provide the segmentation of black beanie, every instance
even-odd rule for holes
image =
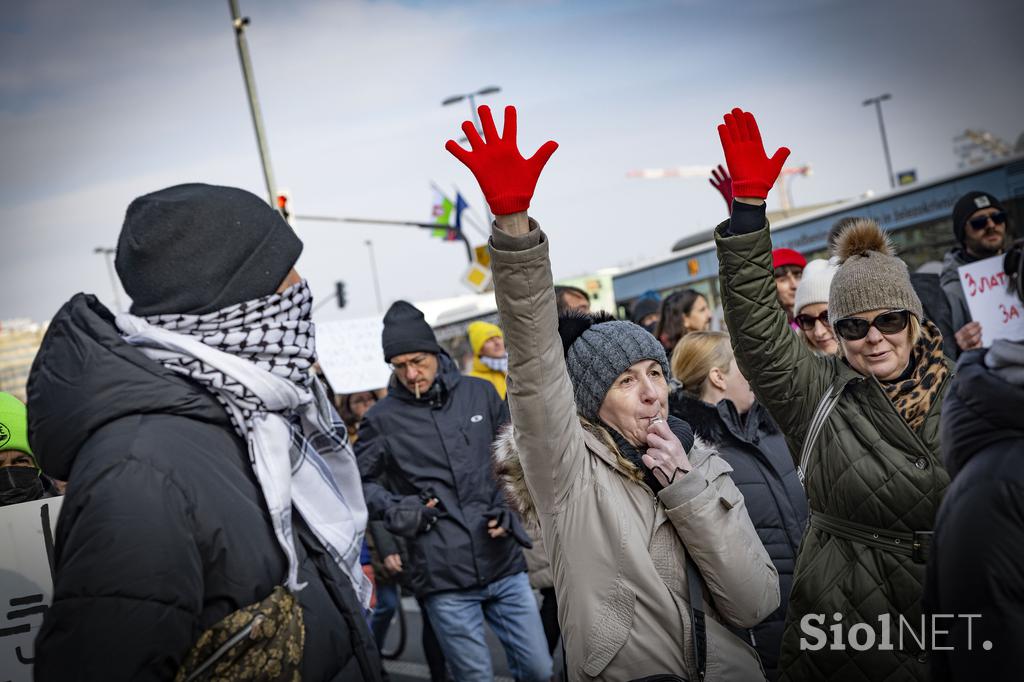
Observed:
[[[116,269],[125,290],[132,299],[131,313],[140,316],[175,313],[201,314],[274,293],[298,259],[303,247],[302,242],[284,219],[262,199],[243,189],[195,183],[174,186],[136,198],[128,207],[116,250]]]
[[[635,301],[630,309],[629,317],[630,321],[639,324],[645,317],[659,312],[661,305],[660,300],[647,296],[649,297],[643,297]]]
[[[426,322],[423,313],[413,305],[401,299],[392,304],[383,318],[382,344],[385,362],[398,355],[416,352],[440,353],[441,349],[431,328]]]
[[[966,224],[968,220],[976,211],[990,207],[1001,211],[1005,209],[997,198],[989,193],[978,191],[972,191],[962,196],[955,204],[952,216],[955,239],[959,244],[963,245],[965,236]]]

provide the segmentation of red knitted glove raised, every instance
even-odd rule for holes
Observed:
[[[729,171],[732,177],[733,193],[735,197],[754,197],[764,199],[777,179],[790,152],[788,148],[782,147],[769,159],[766,155],[760,133],[756,121],[751,113],[734,108],[731,113],[725,114],[724,119],[725,123],[718,128]]]
[[[516,139],[517,129],[516,109],[511,106],[505,107],[504,136],[499,138],[489,107],[482,105],[478,109],[484,136],[482,140],[473,124],[467,120],[462,126],[473,151],[467,151],[451,139],[447,141],[445,148],[470,169],[476,178],[494,215],[505,215],[528,210],[541,170],[558,146],[554,141],[547,141],[530,159],[525,159],[519,152]]]
[[[732,203],[734,196],[732,179],[727,171],[719,164],[716,169],[711,170],[712,177],[709,179],[709,183],[720,193],[727,204],[730,215],[732,210]]]

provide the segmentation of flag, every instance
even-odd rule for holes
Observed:
[[[462,222],[462,214],[464,210],[468,205],[460,193],[456,191],[455,214],[455,222],[454,229],[456,234],[455,238],[461,238],[463,233]]]
[[[431,235],[435,237],[446,239],[450,231],[451,219],[451,214],[453,209],[453,205],[450,199],[449,199],[435,187],[434,190],[434,203],[432,209],[432,219],[439,227],[433,230]]]
[[[438,225],[437,229],[432,230],[431,235],[448,241],[456,241],[462,239],[462,212],[469,206],[460,193],[456,192],[456,199],[454,203],[437,187],[433,186],[435,196],[432,211],[433,222]]]

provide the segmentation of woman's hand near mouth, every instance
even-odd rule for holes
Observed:
[[[646,438],[648,446],[647,452],[643,455],[642,460],[662,485],[666,486],[674,482],[676,478],[689,472],[692,467],[682,444],[669,427],[666,421],[659,416],[651,419]]]

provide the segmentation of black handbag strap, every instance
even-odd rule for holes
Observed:
[[[690,611],[695,661],[699,680],[703,681],[705,677],[707,649],[705,616],[702,589],[702,579],[698,568],[691,559],[687,558],[686,564]]]

